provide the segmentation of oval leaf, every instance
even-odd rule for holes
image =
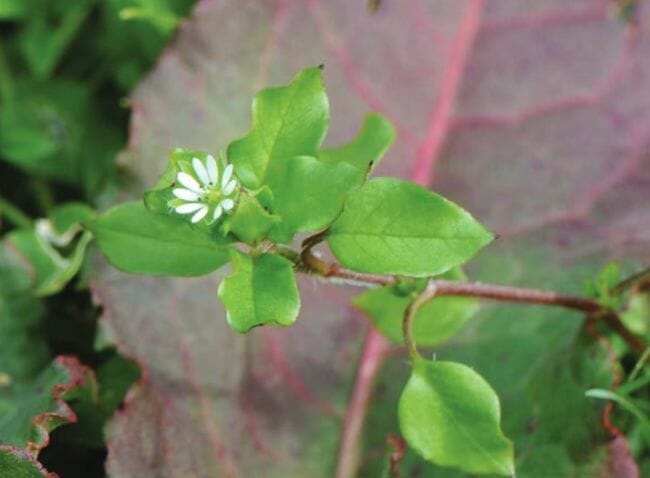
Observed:
[[[233,251],[232,256],[233,270],[232,274],[223,280],[218,289],[218,295],[226,307],[228,323],[238,332],[245,333],[254,327],[267,324],[280,325],[284,326],[293,324],[297,318],[300,306],[300,299],[291,262],[283,257],[271,254],[264,254],[256,257],[252,257],[239,251]]]
[[[492,240],[492,236],[467,212],[453,203],[421,186],[402,180],[390,178],[378,178],[369,181],[350,196],[341,215],[331,226],[327,241],[333,253],[344,266],[360,272],[383,274],[396,274],[420,277],[440,274],[467,261],[480,249]]]
[[[497,395],[485,380],[469,367],[454,362],[428,361],[417,358],[413,364],[413,371],[400,399],[398,412],[401,431],[409,445],[427,460],[437,465],[459,468],[467,473],[485,474],[514,475],[513,445],[503,434],[500,428],[500,409]]]
[[[93,232],[101,250],[116,268],[133,274],[191,276],[204,275],[218,268],[229,260],[229,249],[227,244],[212,237],[202,230],[194,227],[177,217],[149,212],[141,202],[137,201],[119,205],[88,225],[89,229]]]
[[[253,104],[253,113],[252,128],[246,136],[230,144],[227,150],[227,155],[243,185],[251,189],[258,188],[267,182],[267,177],[274,174],[273,170],[277,163],[294,156],[305,155],[315,156],[327,130],[329,119],[329,105],[322,81],[320,68],[308,68],[298,74],[288,86],[264,89],[256,95]]]
[[[356,138],[348,144],[334,149],[322,150],[318,157],[300,156],[288,158],[274,167],[274,175],[270,176],[268,183],[274,193],[275,200],[273,204],[274,212],[282,216],[283,220],[273,237],[280,242],[289,242],[294,233],[299,232],[320,230],[328,226],[341,212],[348,194],[362,184],[372,167],[381,160],[382,156],[394,140],[394,129],[388,120],[377,114],[368,114],[361,130]]]
[[[445,341],[454,335],[478,309],[478,300],[468,297],[437,297],[422,305],[417,311],[413,326],[413,334],[415,342],[422,346],[432,346]],[[413,298],[411,294],[402,293],[397,285],[367,290],[353,299],[354,306],[366,314],[382,334],[394,342],[402,344],[403,340],[402,321],[407,308]],[[451,279],[463,279],[464,276],[460,270],[453,269],[440,278]],[[426,280],[419,280],[416,291],[421,291],[426,284]]]

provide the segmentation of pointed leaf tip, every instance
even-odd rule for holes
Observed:
[[[497,395],[486,381],[472,369],[459,363],[417,359],[413,365],[413,371],[399,401],[399,421],[402,432],[409,445],[428,461],[441,466],[458,468],[469,473],[509,476],[514,475],[514,454],[512,442],[505,437],[500,428],[500,407]]]

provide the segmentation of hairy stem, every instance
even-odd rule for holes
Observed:
[[[417,299],[428,300],[434,296],[462,296],[479,298],[503,302],[533,304],[565,308],[582,312],[589,316],[603,321],[631,347],[637,354],[642,354],[648,346],[645,342],[626,328],[615,311],[588,297],[560,294],[552,291],[484,283],[455,281],[436,279],[430,279],[427,287]],[[301,252],[301,258],[304,269],[311,273],[329,279],[340,280],[353,284],[369,286],[382,286],[393,285],[397,282],[395,277],[360,273],[346,269],[338,264],[328,264],[311,253],[311,244]]]

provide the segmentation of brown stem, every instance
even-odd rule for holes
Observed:
[[[628,330],[622,322],[615,311],[590,298],[578,296],[560,294],[552,291],[474,282],[467,282],[436,279],[431,279],[427,288],[420,297],[425,301],[430,299],[434,296],[465,296],[493,300],[502,302],[534,304],[566,308],[579,311],[604,321],[617,334],[637,353],[642,354],[647,347],[643,340]],[[370,286],[381,286],[394,285],[397,281],[395,277],[360,273],[346,269],[338,264],[330,264],[323,261],[311,253],[312,244],[302,250],[301,257],[302,261],[307,271],[325,278],[338,279],[352,283]],[[428,298],[425,293],[429,294]]]
[[[639,285],[643,286],[647,283],[650,283],[650,268],[647,268],[625,279],[619,283],[615,286],[612,292],[616,294],[620,294],[626,290],[633,287]]]
[[[605,310],[600,317],[596,316],[596,318],[600,318],[607,323],[609,327],[625,341],[634,351],[640,355],[643,355],[648,348],[648,345],[642,339],[631,332],[623,323],[618,315],[612,311]]]
[[[387,437],[387,444],[392,450],[389,456],[389,472],[391,478],[401,478],[402,476],[399,465],[404,457],[406,448],[406,442],[401,436],[390,433]]]

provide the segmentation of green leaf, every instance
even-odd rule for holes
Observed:
[[[140,201],[136,201],[119,205],[88,225],[97,240],[99,247],[113,265],[119,269],[136,274],[190,276],[204,275],[220,267],[229,260],[229,247],[221,238],[211,236],[199,228],[195,228],[180,218],[171,215],[155,214],[148,211]]]
[[[459,468],[467,473],[484,474],[514,475],[514,458],[513,445],[503,434],[500,428],[500,409],[497,395],[482,377],[470,368],[458,363],[438,361],[431,362],[420,359],[415,359],[412,374],[400,398],[398,411],[401,430],[408,444],[427,460],[437,465]]]
[[[224,230],[233,234],[242,241],[249,244],[254,244],[265,237],[272,227],[281,221],[281,217],[269,213],[260,203],[257,198],[247,193],[240,194],[238,205],[233,215],[224,221]]]
[[[602,268],[594,279],[590,279],[586,281],[584,289],[586,294],[598,300],[598,302],[607,307],[616,308],[621,305],[621,298],[616,295],[613,291],[620,278],[620,268],[616,262],[610,262]]]
[[[31,283],[27,269],[19,259],[5,243],[0,243],[0,337],[2,337],[2,347],[0,347],[0,382],[12,384],[32,378],[48,363],[50,354],[47,344],[42,334],[43,306],[32,294]],[[4,400],[8,397],[7,388],[0,386],[0,417],[9,406]]]
[[[441,343],[453,336],[478,309],[478,301],[472,298],[464,297],[437,297],[422,305],[416,314],[413,326],[413,333],[416,344],[423,346],[431,346]],[[365,313],[382,333],[391,340],[399,344],[403,343],[402,321],[407,307],[413,298],[413,294],[422,290],[426,284],[426,280],[420,280],[412,294],[405,294],[401,291],[399,286],[394,286],[371,289],[353,298],[353,305]],[[460,280],[466,278],[460,269],[453,269],[439,278],[443,279]]]
[[[58,242],[69,243],[68,236],[82,230],[81,223],[86,222],[92,219],[96,216],[95,210],[86,204],[77,202],[70,202],[56,207],[49,215],[53,232],[60,237]]]
[[[349,196],[342,214],[331,226],[327,240],[332,252],[344,266],[357,271],[367,273],[408,275],[419,277],[437,275],[465,262],[492,240],[492,236],[466,211],[442,197],[420,186],[406,181],[390,178],[378,178],[369,181]]]
[[[126,21],[135,20],[140,20],[148,22],[161,32],[159,33],[166,35],[172,32],[176,27],[180,21],[180,18],[171,11],[166,9],[164,5],[154,5],[156,6],[140,7],[131,7],[120,10],[119,15],[121,19]]]
[[[276,174],[268,183],[274,193],[273,212],[281,216],[282,221],[273,237],[280,242],[289,242],[294,233],[304,231],[314,231],[322,229],[331,223],[341,211],[347,194],[354,187],[362,183],[364,176],[363,172],[346,162],[325,162],[311,156],[299,156],[286,159],[280,167],[275,168]]]
[[[256,257],[252,257],[239,251],[233,251],[232,255],[233,271],[219,286],[218,295],[226,307],[228,323],[238,332],[244,333],[257,326],[269,324],[286,326],[294,323],[298,315],[300,307],[300,299],[291,262],[283,257],[271,254],[264,254]]]
[[[0,0],[0,20],[4,21],[11,20],[15,20],[24,17],[26,14],[28,9],[25,0]]]
[[[319,158],[325,162],[343,161],[355,167],[367,175],[371,168],[376,166],[395,139],[396,135],[395,129],[389,121],[381,115],[374,113],[370,113],[366,115],[363,126],[357,136],[351,143],[337,148],[323,149],[320,153]]]
[[[0,152],[4,159],[31,173],[80,185],[89,197],[94,197],[113,171],[115,155],[123,143],[122,135],[97,113],[99,106],[93,99],[89,85],[66,80],[39,82],[29,79],[21,78],[16,81],[12,97],[0,105]]]
[[[281,216],[283,220],[273,237],[280,242],[289,242],[294,233],[299,232],[320,230],[329,225],[342,211],[345,200],[350,192],[362,184],[373,165],[377,164],[394,139],[395,132],[389,121],[379,115],[369,113],[360,132],[353,142],[339,148],[321,151],[319,157],[305,156],[296,156],[276,164],[273,175],[269,177],[268,184],[274,193],[273,211]]]
[[[94,2],[86,0],[71,2],[63,2],[66,8],[60,9],[55,4],[49,13],[37,8],[19,37],[20,46],[27,63],[32,73],[36,78],[44,79],[50,76],[63,54],[66,48],[84,22],[91,10]],[[55,22],[48,21],[47,14],[53,14],[58,17]],[[46,7],[51,6],[46,3]]]
[[[33,283],[34,293],[38,296],[52,295],[61,291],[70,280],[77,274],[83,262],[85,251],[92,237],[89,232],[83,232],[81,222],[95,217],[95,211],[83,203],[69,203],[58,207],[52,211],[49,219],[37,219],[35,228],[17,230],[13,231],[6,236],[6,241],[14,247],[30,262],[33,273]]]
[[[0,476],[15,478],[50,478],[53,476],[47,472],[40,463],[37,462],[32,455],[17,447],[4,445],[0,445]]]
[[[620,312],[620,316],[625,326],[635,333],[643,336],[648,337],[650,322],[650,291],[646,292],[642,289],[632,293],[629,297],[628,301],[624,310]]]
[[[71,253],[65,257],[37,228],[29,230],[19,230],[13,231],[7,235],[7,241],[23,254],[32,265],[34,274],[33,285],[35,295],[40,296],[52,295],[61,291],[65,286],[78,272],[83,262],[85,251],[92,237],[89,232],[84,232],[75,243]]]
[[[35,453],[49,443],[48,433],[59,426],[76,421],[76,415],[66,402],[80,398],[92,397],[96,392],[96,382],[90,369],[82,365],[75,357],[58,357],[33,380],[11,384],[9,390],[3,390],[3,394],[10,394],[13,406],[20,404],[12,413],[1,413],[0,418],[0,442],[26,448]]]
[[[284,161],[296,156],[316,156],[327,129],[329,118],[329,106],[322,81],[320,68],[308,68],[298,74],[288,86],[264,89],[256,95],[253,104],[252,128],[246,136],[230,144],[227,152],[228,160],[234,165],[236,173],[243,185],[250,189],[257,189],[268,182],[268,178],[278,173],[273,170]]]

